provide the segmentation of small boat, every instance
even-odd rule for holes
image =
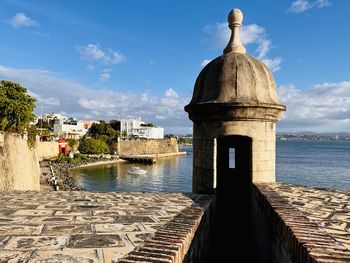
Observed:
[[[128,174],[138,175],[142,175],[147,173],[147,171],[142,169],[138,167],[132,167],[132,168],[128,170]]]

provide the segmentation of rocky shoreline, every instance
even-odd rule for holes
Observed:
[[[74,162],[65,161],[63,162],[58,159],[53,161],[50,161],[50,165],[52,169],[53,174],[51,178],[47,179],[47,183],[53,186],[54,190],[73,191],[80,191],[85,189],[75,184],[74,180],[69,174],[71,169],[80,167],[89,166],[113,162],[120,160],[118,157],[110,156],[108,158],[104,156],[94,156],[81,159]]]

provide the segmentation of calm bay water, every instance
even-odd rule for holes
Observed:
[[[277,160],[276,171],[277,181],[282,182],[318,187],[334,188],[350,190],[350,142],[346,141],[277,141]],[[128,163],[118,163],[111,165],[81,168],[73,170],[72,174],[77,184],[90,191],[141,191],[180,192],[190,192],[192,188],[192,147],[184,147],[182,150],[189,152],[187,156],[159,159],[155,165],[148,165],[136,164],[141,168],[147,170],[147,175],[131,175],[127,173],[128,169],[136,165]]]
[[[335,188],[347,190],[350,190],[350,141],[277,141],[276,163],[276,171],[277,181],[282,182],[311,186],[316,187]]]

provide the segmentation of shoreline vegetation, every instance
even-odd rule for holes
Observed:
[[[76,191],[83,191],[84,189],[76,184],[70,174],[71,169],[76,169],[103,165],[114,164],[120,162],[128,162],[125,160],[121,159],[116,155],[101,155],[89,156],[78,154],[72,159],[62,155],[55,159],[49,162],[52,170],[52,174],[51,178],[46,178],[45,181],[48,186],[52,186],[54,188],[51,190]],[[161,158],[178,156],[182,156],[188,153],[181,151],[176,153],[154,154],[156,158]]]

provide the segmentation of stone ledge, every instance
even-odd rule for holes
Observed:
[[[308,216],[297,208],[286,198],[282,196],[281,191],[277,191],[278,189],[277,184],[255,184],[256,196],[260,206],[264,208],[271,224],[273,224],[272,228],[283,238],[282,242],[284,247],[290,254],[294,262],[350,262],[350,251],[341,242],[337,241],[334,237],[327,233],[323,227],[315,222],[311,221]]]
[[[203,242],[202,235],[209,235],[209,219],[210,221],[209,215],[212,204],[212,200],[210,196],[202,196],[198,202],[190,207],[188,207],[183,210],[170,221],[158,229],[155,233],[153,237],[145,241],[142,246],[138,247],[123,258],[118,261],[120,263],[133,263],[150,262],[159,263],[163,262],[176,263],[191,261],[194,254],[198,255],[203,254],[196,251],[189,251],[191,246],[193,250],[198,249],[202,250],[210,246],[202,243],[203,248],[195,245],[196,242]],[[204,242],[209,242],[208,240],[204,240]],[[196,258],[197,262],[201,262]],[[197,239],[202,239],[202,240],[196,240],[197,235]]]

